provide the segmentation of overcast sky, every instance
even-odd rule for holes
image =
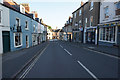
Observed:
[[[33,11],[37,11],[38,13],[39,18],[42,18],[44,23],[48,25],[52,26],[53,30],[54,29],[57,27],[58,28],[62,28],[67,20],[68,20],[69,16],[72,16],[72,12],[78,8],[80,7],[81,0],[14,0],[15,2],[20,3],[29,3],[30,7],[30,10]]]

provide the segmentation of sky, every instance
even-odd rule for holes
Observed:
[[[30,9],[30,11],[37,11],[39,19],[40,18],[42,18],[44,23],[50,26],[54,29],[56,29],[56,27],[59,29],[61,29],[64,25],[67,20],[68,20],[69,16],[72,16],[72,12],[76,10],[76,9],[80,7],[81,0],[13,0],[19,4],[20,3],[29,3]],[[85,0],[84,1],[85,3]]]

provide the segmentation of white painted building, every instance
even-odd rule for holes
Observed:
[[[47,39],[50,40],[51,40],[53,36],[52,37],[53,34],[52,29],[48,29],[48,26],[47,28]]]
[[[7,52],[10,50],[10,46],[9,46],[9,43],[6,43],[7,45],[4,45],[5,42],[4,42],[4,39],[6,40],[7,39],[6,36],[9,38],[10,35],[9,35],[9,31],[10,31],[10,22],[9,22],[9,9],[6,7],[2,5],[3,2],[2,2],[2,0],[1,0],[1,2],[0,2],[0,54],[2,54],[3,53],[3,51],[6,51],[3,49],[3,46],[4,48],[9,48]],[[7,32],[8,34],[4,35],[3,33]],[[8,40],[8,42],[10,41]],[[3,39],[3,38],[5,38]]]
[[[120,34],[120,1],[118,0],[114,0],[114,2],[105,2],[108,0],[105,0],[101,2],[100,9],[100,21],[99,28],[100,26],[99,31],[99,44],[103,44],[107,45],[105,44],[112,45],[117,45],[119,41],[118,40],[118,35],[120,37],[118,34],[119,32]]]

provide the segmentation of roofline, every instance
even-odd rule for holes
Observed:
[[[71,13],[73,14],[81,8],[85,6],[89,1],[88,1],[85,3],[73,12]]]
[[[4,4],[0,3],[2,5],[5,7],[9,8],[10,9],[23,15],[29,18],[30,18],[35,21],[39,23],[41,23],[37,21],[26,14],[24,14],[19,11],[8,6]]]

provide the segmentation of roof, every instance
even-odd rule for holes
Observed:
[[[89,1],[88,1],[85,3],[72,13],[72,14],[79,10],[81,8],[85,6]]]
[[[9,4],[13,4],[12,3],[4,2],[4,4],[0,4],[8,8],[21,14],[32,19],[37,22],[39,22],[34,19],[28,14],[24,14],[22,13],[18,10]]]

